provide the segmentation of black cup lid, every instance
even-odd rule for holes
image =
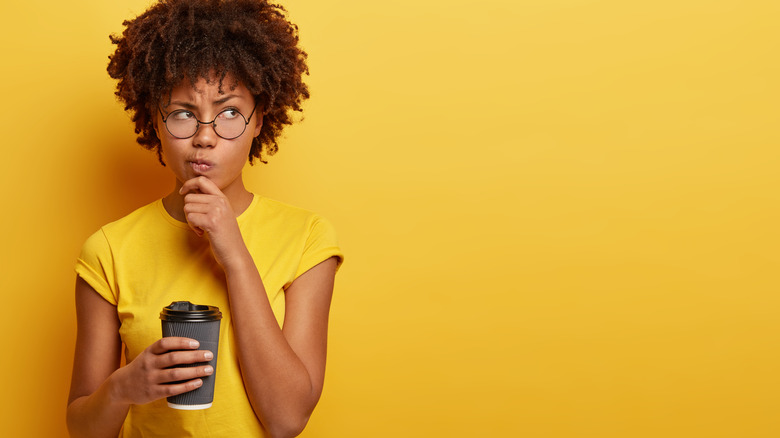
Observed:
[[[172,303],[168,306],[164,307],[160,314],[160,320],[179,322],[205,322],[221,320],[222,315],[218,307],[214,306],[202,305],[194,304],[188,301],[177,301]]]

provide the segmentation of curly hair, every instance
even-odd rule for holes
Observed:
[[[156,150],[160,163],[164,165],[160,141],[154,128],[157,103],[183,80],[189,80],[194,87],[199,78],[218,78],[220,93],[225,85],[232,89],[238,84],[222,84],[228,75],[245,86],[263,108],[263,122],[260,134],[253,140],[248,159],[251,165],[255,157],[264,163],[263,154],[272,155],[278,150],[277,140],[284,126],[292,123],[291,111],[302,112],[302,102],[309,97],[308,87],[303,81],[303,75],[308,75],[307,54],[299,47],[298,27],[287,19],[285,7],[262,0],[161,0],[134,19],[124,21],[125,30],[122,34],[109,36],[117,50],[109,57],[108,74],[118,81],[115,94],[131,114],[138,143],[149,150]]]

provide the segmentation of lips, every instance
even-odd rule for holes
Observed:
[[[192,160],[187,161],[195,172],[202,173],[207,171],[211,169],[214,165],[214,163],[207,160],[199,159]]]

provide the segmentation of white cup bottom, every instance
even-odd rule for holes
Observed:
[[[168,406],[175,409],[184,410],[198,410],[210,408],[212,405],[212,403],[193,405],[187,405],[175,404],[168,402]]]

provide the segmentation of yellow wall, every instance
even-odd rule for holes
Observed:
[[[286,2],[310,56],[312,97],[303,123],[291,129],[271,164],[247,169],[249,186],[258,193],[324,213],[337,227],[348,259],[337,279],[326,390],[304,437],[526,436],[531,437],[775,437],[780,433],[777,411],[780,391],[778,335],[780,240],[778,93],[780,35],[777,30],[780,8],[775,0],[670,0],[635,2],[622,0],[329,2],[311,0]],[[0,214],[3,308],[1,436],[18,437],[65,437],[64,414],[75,333],[72,266],[83,240],[100,225],[166,193],[172,182],[153,156],[136,145],[129,120],[115,101],[105,67],[111,47],[106,36],[147,5],[147,0],[63,2],[32,0],[4,5],[0,25],[2,40]]]

